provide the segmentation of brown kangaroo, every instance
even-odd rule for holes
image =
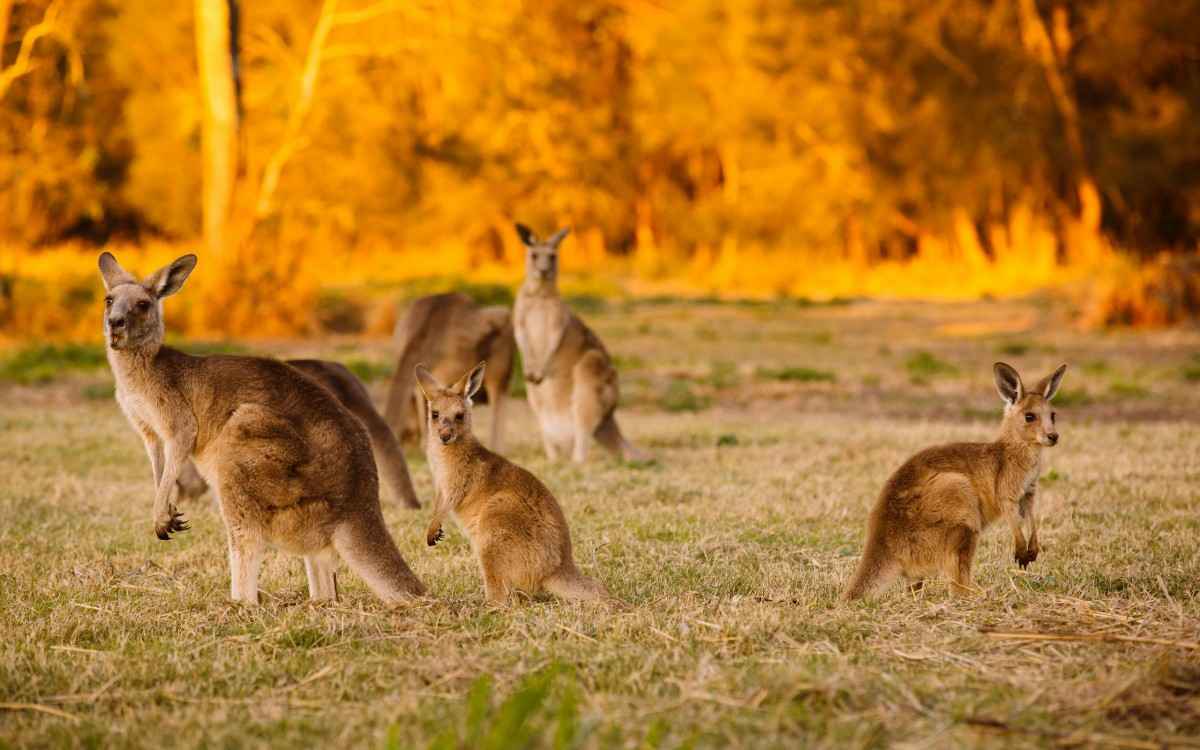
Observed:
[[[496,604],[506,604],[517,590],[531,594],[544,590],[569,599],[611,599],[603,584],[582,574],[575,565],[568,525],[558,502],[544,484],[527,471],[482,446],[472,434],[471,398],[481,387],[486,366],[482,362],[450,387],[443,386],[424,366],[418,366],[414,375],[428,403],[427,451],[436,486],[433,514],[427,533],[427,543],[433,547],[442,537],[442,521],[448,512],[470,540],[481,568],[487,599]]]
[[[397,367],[392,380],[385,410],[387,422],[400,440],[417,439],[420,445],[425,422],[423,411],[425,402],[414,381],[414,367],[420,362],[433,362],[433,375],[446,380],[456,376],[481,360],[489,361],[487,380],[476,401],[489,404],[492,411],[490,448],[498,452],[502,450],[504,416],[516,349],[510,310],[499,306],[481,307],[464,293],[446,293],[416,299],[395,328],[395,342],[399,353]]]
[[[394,434],[372,403],[370,395],[366,388],[350,370],[339,363],[322,360],[294,359],[286,362],[317,382],[331,392],[367,429],[378,472],[384,484],[394,498],[409,508],[420,507],[403,452]],[[178,484],[181,497],[190,498],[199,497],[209,488],[190,460],[181,472]]]
[[[1035,505],[1042,447],[1057,444],[1056,415],[1050,405],[1066,370],[1065,363],[1027,392],[1017,371],[1005,363],[994,364],[995,384],[1006,405],[998,438],[990,443],[955,443],[926,449],[909,458],[888,480],[870,517],[866,546],[859,565],[843,594],[844,601],[859,598],[882,588],[901,575],[910,580],[914,589],[922,587],[923,579],[941,572],[949,579],[956,594],[972,593],[971,567],[980,533],[997,518],[1006,518],[1013,534],[1015,559],[1022,568],[1036,560],[1039,550]],[[1023,523],[1029,526],[1028,540],[1021,529]]]
[[[115,376],[117,402],[146,445],[156,486],[153,519],[156,535],[163,540],[189,527],[176,508],[179,475],[189,457],[213,488],[228,534],[232,599],[256,605],[260,566],[268,543],[304,558],[311,599],[336,599],[336,561],[339,554],[382,600],[391,603],[424,593],[424,586],[410,570],[387,530],[380,507],[376,468],[364,425],[314,380],[278,360],[239,356],[192,356],[163,345],[162,299],[178,291],[197,263],[196,255],[185,255],[140,282],[106,252],[99,257],[99,268],[106,288],[104,324],[108,360]]]
[[[513,312],[515,336],[525,370],[528,401],[539,423],[546,453],[552,461],[567,451],[578,464],[586,461],[590,444],[593,437],[615,456],[627,460],[649,460],[649,456],[633,446],[623,435],[617,423],[615,413],[619,399],[618,374],[607,351],[597,335],[573,313],[559,294],[557,286],[558,249],[569,230],[562,229],[546,240],[540,240],[525,226],[517,223],[516,230],[526,248],[526,278],[518,293]]]

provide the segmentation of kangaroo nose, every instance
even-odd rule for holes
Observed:
[[[119,329],[124,327],[126,320],[124,317],[113,317],[109,319],[110,328],[115,329]]]
[[[1056,433],[1048,433],[1047,437],[1051,445],[1055,445],[1058,441],[1059,437],[1059,434],[1055,432]]]

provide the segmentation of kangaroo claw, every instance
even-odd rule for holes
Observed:
[[[160,540],[169,541],[172,533],[186,531],[190,529],[190,524],[184,518],[182,513],[172,510],[169,518],[166,523],[157,525],[155,529],[156,535]]]
[[[441,540],[444,538],[444,530],[440,527],[434,532],[427,533],[427,545],[433,547]]]

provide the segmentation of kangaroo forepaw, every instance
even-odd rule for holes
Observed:
[[[155,528],[156,535],[160,540],[169,541],[172,533],[182,532],[190,529],[190,525],[184,518],[182,513],[172,510],[166,520],[157,524]]]
[[[444,538],[444,532],[443,528],[439,527],[435,530],[430,530],[427,534],[427,545],[432,547]]]

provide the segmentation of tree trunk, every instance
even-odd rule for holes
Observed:
[[[203,185],[202,196],[204,246],[210,255],[220,255],[228,241],[228,226],[236,178],[238,122],[231,37],[231,7],[236,0],[195,0],[195,28],[198,63],[204,108],[202,137],[203,149]]]

